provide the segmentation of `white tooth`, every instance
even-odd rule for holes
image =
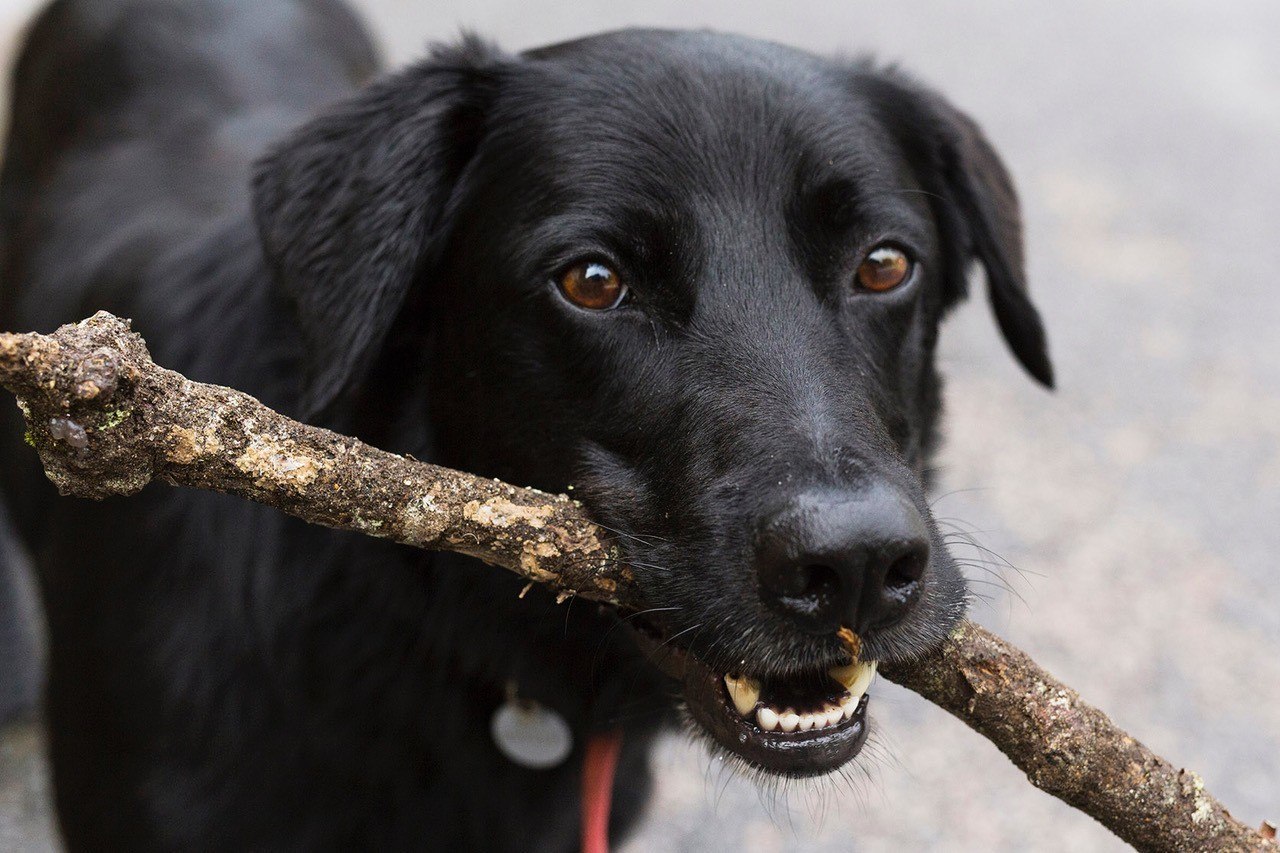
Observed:
[[[757,712],[757,720],[760,727],[765,731],[773,731],[779,726],[779,716],[776,711],[766,706],[762,706]]]
[[[799,716],[798,730],[803,731],[808,731],[814,728],[815,718],[812,714],[803,714]]]
[[[846,700],[841,703],[841,715],[846,720],[850,719],[856,711],[857,704],[848,700],[846,696]]]
[[[726,673],[724,680],[727,690],[735,708],[743,718],[749,718],[759,699],[761,688],[759,682],[746,676],[736,678]]]
[[[799,724],[800,718],[798,714],[792,709],[788,708],[779,716],[779,725],[784,732],[794,732]]]
[[[826,709],[825,720],[827,726],[835,726],[843,719],[843,712],[841,708],[837,706],[828,706]]]

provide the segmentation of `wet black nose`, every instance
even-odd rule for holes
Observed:
[[[858,492],[813,492],[800,495],[762,523],[757,543],[757,570],[764,602],[806,632],[827,633],[846,625],[859,632],[896,623],[919,601],[921,580],[931,554],[928,533],[919,511],[902,493],[887,484],[877,484]]]

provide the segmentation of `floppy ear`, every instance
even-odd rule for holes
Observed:
[[[1009,173],[977,124],[940,96],[909,81],[896,72],[873,75],[870,90],[884,119],[920,170],[920,178],[935,199],[934,207],[945,241],[960,244],[947,247],[953,257],[954,298],[964,295],[965,268],[976,258],[986,271],[989,299],[1000,330],[1016,358],[1033,377],[1051,389],[1055,381],[1045,333],[1039,313],[1029,298],[1024,265],[1021,216],[1017,198]]]
[[[494,48],[469,37],[455,47],[437,49],[425,62],[378,82],[329,113],[299,128],[257,163],[254,179],[255,217],[265,256],[278,284],[293,304],[305,347],[306,371],[300,406],[305,415],[314,415],[363,378],[406,298],[412,284],[431,261],[458,178],[478,144],[501,57]]]

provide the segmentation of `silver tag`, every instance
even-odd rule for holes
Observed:
[[[571,730],[563,717],[554,711],[530,700],[510,698],[495,712],[491,722],[491,735],[499,750],[512,762],[531,769],[549,769],[562,763],[570,754],[573,742]]]

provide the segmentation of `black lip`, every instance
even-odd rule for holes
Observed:
[[[692,716],[719,744],[758,768],[780,775],[795,777],[806,777],[826,774],[842,766],[858,754],[866,741],[869,729],[866,713],[869,698],[864,694],[851,718],[831,728],[805,732],[766,732],[750,720],[743,718],[729,702],[722,676],[713,672],[692,655],[687,655],[684,696]]]
[[[823,775],[839,768],[855,757],[865,744],[869,731],[867,712],[869,696],[864,694],[851,718],[831,728],[805,732],[766,732],[753,721],[743,718],[730,703],[721,673],[715,673],[695,655],[671,643],[658,640],[647,627],[633,625],[633,634],[650,661],[682,684],[683,696],[692,718],[721,746],[753,766],[776,775],[799,778]]]

